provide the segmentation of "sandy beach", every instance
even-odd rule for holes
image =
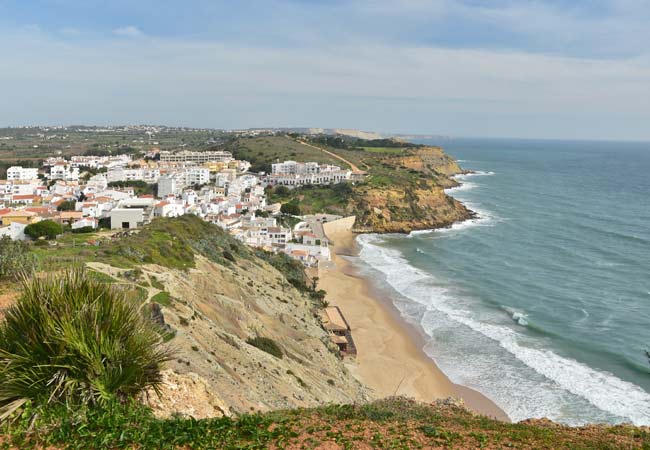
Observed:
[[[509,420],[504,412],[495,404],[477,391],[452,383],[423,351],[424,340],[419,331],[409,325],[401,318],[389,299],[373,288],[368,281],[358,275],[355,267],[341,256],[356,254],[357,248],[354,235],[348,226],[326,226],[325,230],[332,243],[332,262],[319,268],[319,287],[327,291],[327,300],[333,305],[339,306],[351,327],[358,353],[356,358],[348,360],[348,368],[361,382],[373,389],[378,398],[396,395],[406,396],[424,402],[450,397],[461,398],[470,409],[476,412],[503,420]]]

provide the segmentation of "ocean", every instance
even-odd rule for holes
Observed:
[[[409,322],[421,328],[428,338],[425,351],[454,382],[479,390],[502,408],[512,420],[543,417],[573,425],[592,422],[650,424],[650,364],[645,352],[650,349],[650,143],[457,139],[422,143],[437,144],[475,174],[458,176],[463,185],[447,192],[479,214],[479,218],[444,229],[401,235],[363,235],[358,238],[362,250],[355,264],[390,297],[402,316]]]

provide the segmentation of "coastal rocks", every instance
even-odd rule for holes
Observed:
[[[418,230],[448,227],[455,223],[473,218],[474,214],[462,204],[446,194],[443,190],[460,185],[451,176],[465,172],[453,158],[445,154],[440,147],[424,147],[413,151],[406,155],[386,159],[381,163],[386,166],[392,166],[396,175],[392,184],[379,186],[372,183],[372,178],[368,184],[358,186],[348,209],[357,215],[356,231],[361,232],[392,233],[407,233]]]
[[[458,201],[446,195],[443,188],[438,186],[433,181],[428,181],[426,187],[407,190],[399,188],[369,189],[364,194],[357,202],[354,208],[357,212],[357,230],[381,233],[408,233],[415,230],[439,228],[449,226],[457,222],[467,220],[473,217],[473,213]]]

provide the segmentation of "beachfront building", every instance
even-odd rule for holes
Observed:
[[[341,353],[345,355],[356,355],[357,351],[352,336],[350,327],[338,306],[328,306],[320,311],[320,316],[323,327],[328,333],[330,339],[338,348]]]

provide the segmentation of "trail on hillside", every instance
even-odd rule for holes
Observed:
[[[352,171],[356,171],[361,172],[361,170],[354,164],[348,160],[330,151],[325,149],[308,143],[300,140],[296,138],[296,142],[301,144],[321,151],[335,158],[340,160],[349,165]]]

